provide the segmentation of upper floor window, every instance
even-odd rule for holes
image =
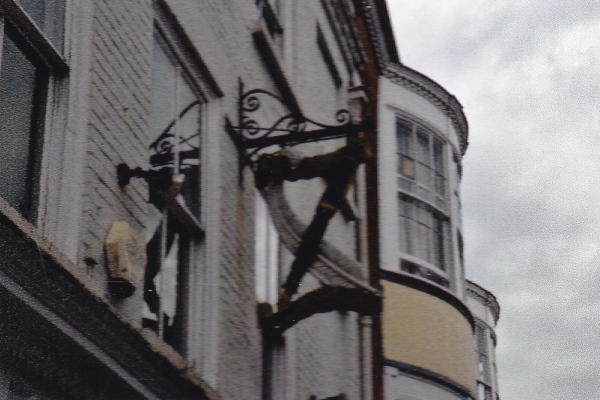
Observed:
[[[445,213],[447,185],[446,170],[445,144],[429,129],[400,117],[396,117],[396,139],[398,186],[398,231],[399,251],[403,254],[400,266],[402,270],[425,278],[448,288],[450,284],[445,272],[449,266],[450,228],[449,219]]]
[[[448,235],[448,223],[447,218],[442,215],[433,208],[422,202],[405,195],[399,194],[399,200],[398,204],[399,212],[399,241],[400,251],[409,254],[436,266],[442,270],[446,270],[446,238]]]
[[[397,116],[396,122],[397,150],[399,185],[401,189],[443,209],[446,205],[446,168],[444,143],[434,134],[429,130]]]
[[[490,345],[491,345],[489,329],[484,325],[480,323],[476,323],[475,326],[476,354],[477,352],[478,368],[479,374],[478,379],[483,382],[489,385],[492,381],[492,372],[490,354]]]
[[[152,155],[150,159],[151,167],[157,171],[164,181],[151,188],[151,199],[155,209],[150,234],[151,238],[147,245],[148,261],[145,275],[144,298],[144,326],[154,329],[159,336],[181,353],[187,353],[187,329],[190,316],[190,304],[193,270],[199,265],[199,250],[203,233],[200,223],[200,181],[201,132],[204,101],[191,76],[180,53],[158,30],[155,36],[152,70],[153,95],[152,100],[152,134],[156,139],[151,146]]]
[[[63,36],[64,1],[5,0],[0,3],[0,39],[2,44],[0,53],[0,146],[3,150],[0,154],[0,196],[27,218],[33,221],[36,217],[38,201],[38,189],[45,118],[49,84],[53,77],[68,69],[61,55]]]
[[[493,351],[493,338],[491,329],[482,322],[480,321],[476,321],[474,334],[475,334],[476,357],[478,365],[478,375],[477,379],[478,391],[478,395],[477,400],[493,400],[492,389],[496,374],[492,357]]]

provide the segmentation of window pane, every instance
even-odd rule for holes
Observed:
[[[410,192],[414,191],[414,185],[411,179],[407,179],[402,177],[399,177],[397,181],[398,183],[398,188],[405,191]]]
[[[445,181],[444,176],[437,173],[436,172],[435,179],[435,189],[436,193],[442,197],[445,195]]]
[[[478,383],[478,400],[485,400],[485,393],[486,389],[484,385],[480,383]]]
[[[435,216],[434,229],[433,235],[435,256],[434,263],[439,269],[445,270],[445,244],[444,242],[446,226],[446,222],[437,216]]]
[[[409,254],[413,254],[414,252],[413,236],[415,233],[415,203],[409,198],[399,194],[398,210],[399,214],[399,225],[398,229],[400,232],[400,250]]]
[[[437,172],[443,175],[445,170],[443,152],[443,146],[442,142],[435,138],[433,140],[433,151],[434,167]]]
[[[189,290],[190,249],[191,245],[189,238],[177,224],[174,218],[169,214],[164,216],[160,225],[147,245],[147,262],[145,275],[143,325],[154,330],[178,351],[183,354],[186,350],[185,336],[188,316],[187,309]]]
[[[414,160],[410,158],[403,155],[401,157],[400,155],[399,166],[399,171],[401,174],[414,179],[416,175],[415,172],[415,165]]]
[[[416,178],[418,183],[423,186],[429,190],[431,190],[432,186],[432,172],[429,166],[421,163],[417,163],[416,170]]]
[[[412,124],[404,120],[397,118],[396,121],[396,131],[397,139],[398,153],[406,155],[412,155],[411,148],[411,140]]]
[[[158,37],[154,44],[153,53],[153,73],[152,124],[151,129],[153,141],[159,139],[159,144],[151,151],[163,154],[164,158],[151,158],[152,164],[158,167],[171,166],[179,173],[184,174],[185,178],[182,194],[187,206],[196,217],[200,217],[200,134],[202,105],[186,79],[182,68],[177,64],[177,60],[164,43]]]
[[[152,111],[152,121],[151,130],[154,138],[158,138],[168,127],[173,120],[176,112],[175,97],[174,90],[177,77],[175,67],[159,43],[155,40],[153,51],[153,71],[152,82],[153,88]]]
[[[33,193],[36,167],[34,155],[41,139],[36,133],[36,125],[35,121],[41,105],[37,99],[42,97],[45,85],[45,81],[36,67],[27,57],[11,38],[12,34],[8,31],[4,38],[3,51],[0,70],[0,146],[1,150],[0,161],[3,166],[0,170],[0,195],[12,205],[17,208],[28,218],[33,218]]]
[[[417,134],[417,159],[423,163],[429,166],[431,165],[430,156],[429,133],[422,129],[418,127]]]
[[[23,8],[57,49],[61,52],[63,51],[64,12],[65,6],[65,0],[20,0],[20,4]]]
[[[478,351],[482,353],[487,355],[487,346],[486,333],[486,329],[483,327],[477,324],[475,327],[475,332],[477,341],[477,345]]]

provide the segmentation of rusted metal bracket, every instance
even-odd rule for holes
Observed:
[[[274,181],[279,183],[283,180],[293,181],[321,177],[326,181],[327,186],[317,207],[312,221],[303,234],[289,274],[282,288],[277,309],[282,310],[287,307],[292,297],[297,291],[300,282],[316,259],[319,248],[329,222],[337,210],[344,206],[345,196],[350,182],[358,166],[366,161],[369,156],[365,141],[359,138],[352,138],[347,146],[327,154],[303,159],[296,168],[292,168],[290,160],[285,155],[263,155],[258,161],[255,174],[257,187],[262,188]]]
[[[295,301],[291,302],[285,310],[273,313],[272,306],[268,303],[260,303],[258,308],[259,320],[264,333],[268,338],[280,335],[286,330],[301,321],[315,314],[336,311],[346,312],[353,311],[363,315],[374,315],[381,312],[382,302],[380,296],[363,289],[338,286],[323,286],[303,295]]]

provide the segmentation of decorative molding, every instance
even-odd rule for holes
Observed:
[[[380,23],[379,13],[377,12],[378,7],[373,0],[359,0],[361,4],[365,21],[367,25],[368,32],[370,36],[375,50],[375,54],[377,59],[376,62],[379,67],[380,71],[383,71],[385,65],[390,59],[388,50],[388,46],[386,46],[386,39],[384,36],[383,30]]]
[[[479,285],[467,279],[467,286],[466,291],[468,296],[478,301],[486,306],[492,313],[494,317],[494,322],[497,323],[499,319],[500,313],[500,306],[495,296],[489,291],[485,289]]]
[[[453,126],[458,133],[461,147],[461,154],[464,155],[468,145],[468,123],[461,104],[456,98],[440,85],[426,76],[402,64],[390,62],[386,64],[382,75],[391,81],[414,92],[430,101],[452,121]]]
[[[462,110],[462,106],[456,98],[433,80],[418,72],[400,63],[386,6],[384,0],[361,0],[363,14],[367,23],[369,32],[375,51],[380,74],[394,82],[413,91],[429,100],[451,119],[454,127],[459,134],[461,145],[461,153],[464,154],[468,145],[468,122]]]
[[[351,74],[365,64],[366,56],[362,43],[358,40],[358,34],[356,28],[352,20],[352,16],[354,12],[349,1],[339,0],[321,0],[321,4],[327,18],[329,25],[345,63],[348,73]]]

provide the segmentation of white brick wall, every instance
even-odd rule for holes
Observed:
[[[253,1],[166,0],[173,14],[172,24],[189,38],[193,48],[185,50],[197,53],[222,92],[223,97],[208,96],[208,117],[203,156],[203,221],[206,231],[199,268],[203,268],[194,296],[192,330],[198,330],[188,357],[198,373],[227,399],[252,400],[261,398],[262,362],[261,334],[256,316],[256,300],[254,284],[254,180],[247,167],[240,182],[237,151],[224,129],[225,116],[236,124],[240,78],[248,89],[263,88],[276,91],[272,78],[252,41],[251,33],[257,26],[257,10]],[[148,202],[148,187],[142,179],[133,179],[124,189],[117,185],[116,166],[125,162],[131,167],[148,167],[148,145],[155,139],[149,135],[154,7],[151,0],[93,0],[88,122],[83,171],[84,181],[78,262],[86,265],[89,275],[103,284],[107,280],[104,242],[111,223],[125,219],[137,230],[144,232],[152,212]],[[351,399],[360,399],[358,320],[354,313],[334,313],[314,316],[289,331],[289,365],[294,367],[287,380],[289,393],[299,400],[306,400],[312,395],[326,397],[344,393]],[[293,89],[308,116],[318,121],[334,123],[335,112],[344,106],[348,84],[345,74],[344,87],[334,93],[331,78],[317,47],[315,29],[317,20],[331,41],[319,0],[294,5],[295,13],[290,14],[286,43],[297,46],[286,54],[284,65],[294,85]],[[316,180],[291,185],[290,199],[297,212],[310,221],[325,185]],[[354,225],[336,216],[327,233],[327,239],[349,255],[356,255]],[[130,323],[139,324],[143,292],[139,286],[133,296],[121,301],[111,299],[105,286],[105,297]],[[305,147],[307,155],[332,151],[344,144],[339,141]],[[308,276],[303,289],[317,287],[318,283]],[[336,51],[335,59],[343,73],[341,55]]]

